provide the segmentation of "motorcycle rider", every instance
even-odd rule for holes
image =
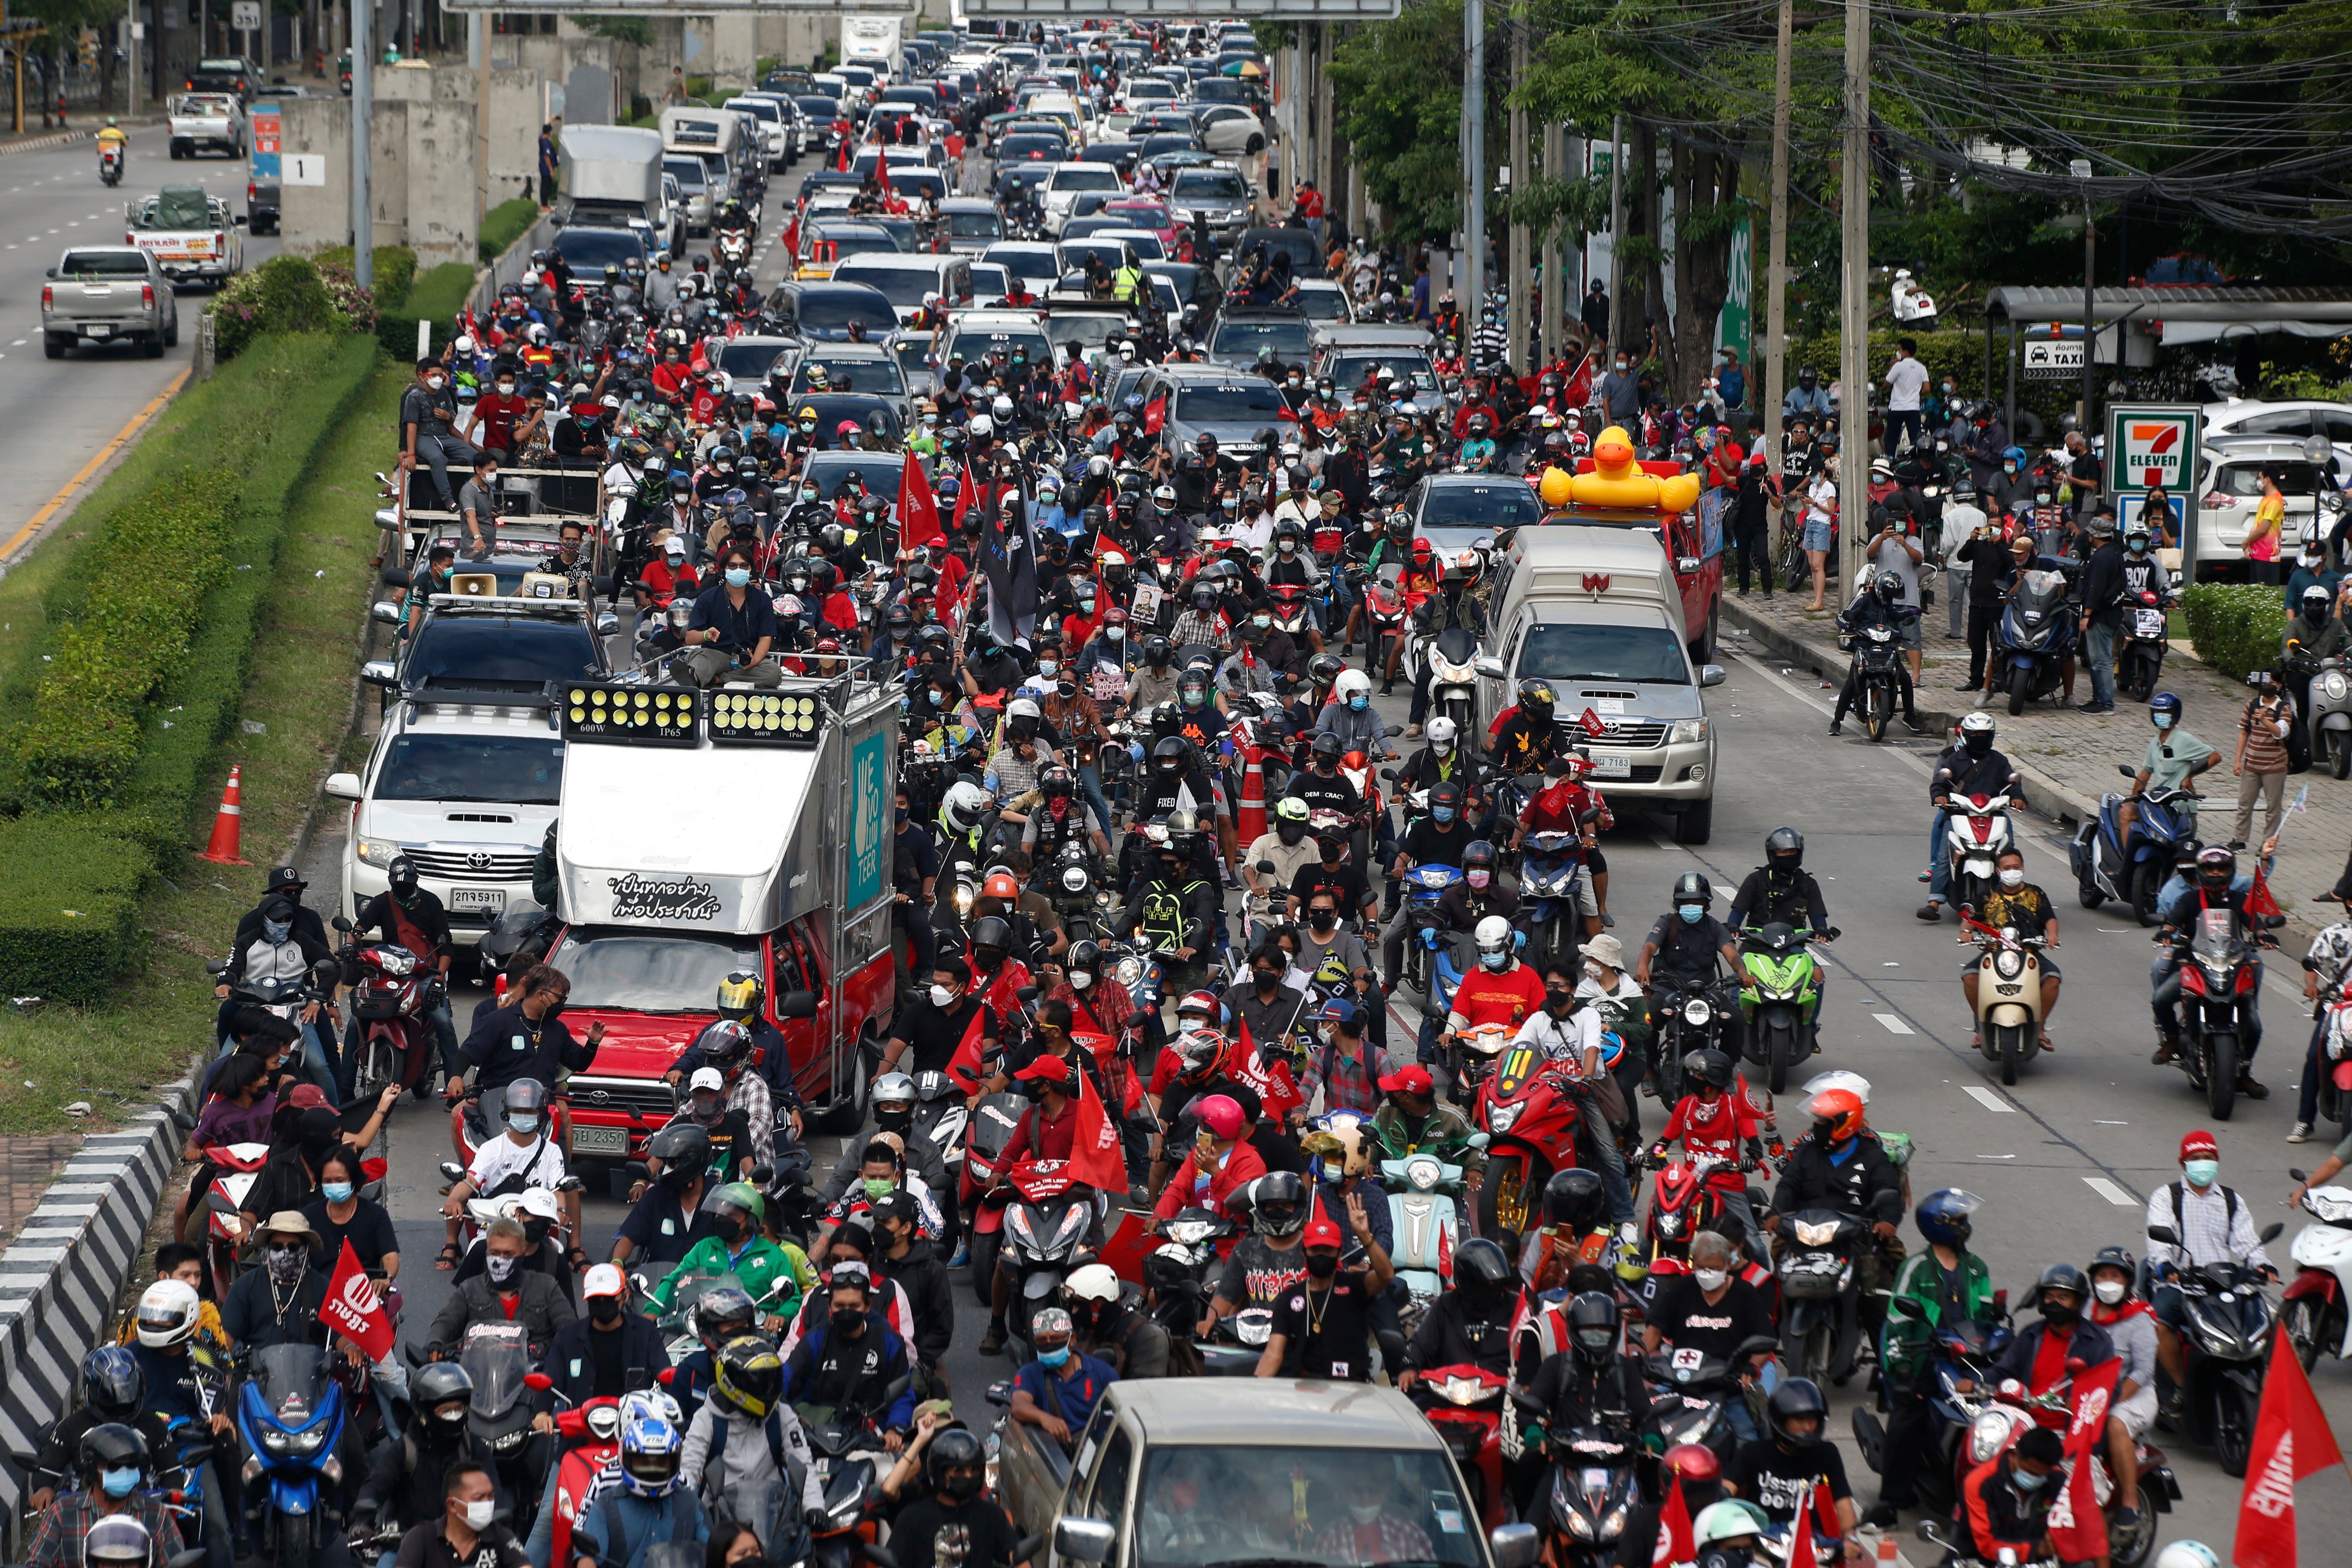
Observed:
[[[1890,629],[1899,641],[1916,631],[1919,613],[1916,606],[1905,605],[1905,579],[1894,571],[1881,572],[1866,590],[1857,595],[1835,618],[1840,633],[1850,639],[1874,628]],[[1836,703],[1828,733],[1833,736],[1841,734],[1843,717],[1861,701],[1861,673],[1858,660],[1849,669]],[[1898,679],[1903,721],[1915,734],[1925,731],[1916,713],[1913,680],[1906,662],[1897,659],[1895,668]]]
[[[2280,679],[2294,703],[2297,722],[2287,739],[2291,770],[2299,772],[2310,762],[2309,724],[2311,682],[2323,659],[2342,658],[2352,646],[2352,630],[2333,612],[2332,595],[2325,586],[2315,582],[2303,589],[2296,616],[2289,619],[2282,634]]]
[[[26,1547],[26,1562],[32,1568],[162,1568],[184,1549],[184,1538],[161,1493],[145,1489],[152,1461],[146,1440],[131,1426],[109,1422],[90,1428],[79,1444],[77,1473],[83,1485],[56,1497],[43,1510]]]
[[[1507,1377],[1510,1371],[1510,1324],[1518,1297],[1519,1279],[1502,1247],[1493,1239],[1482,1237],[1461,1242],[1454,1258],[1454,1285],[1428,1308],[1407,1344],[1403,1366],[1394,1379],[1400,1391],[1408,1391],[1423,1369],[1460,1364],[1475,1365],[1497,1377]]]
[[[1961,1517],[1966,1531],[1965,1550],[1957,1553],[1988,1563],[2047,1559],[2056,1553],[2046,1525],[2048,1512],[2063,1483],[2054,1473],[2064,1458],[2064,1445],[2058,1433],[2038,1426],[2022,1432],[2012,1445],[1970,1472],[1961,1484]]]
[[[1791,1146],[1763,1226],[1772,1232],[1775,1261],[1786,1252],[1790,1234],[1781,1221],[1805,1208],[1827,1208],[1861,1219],[1869,1226],[1876,1245],[1856,1249],[1854,1280],[1865,1331],[1876,1332],[1885,1313],[1882,1283],[1898,1270],[1906,1251],[1895,1231],[1902,1210],[1900,1178],[1879,1139],[1865,1127],[1863,1101],[1853,1090],[1841,1087],[1823,1089],[1805,1105],[1811,1128]]]
[[[1802,868],[1803,837],[1796,829],[1783,826],[1773,830],[1766,839],[1767,863],[1751,871],[1734,896],[1726,923],[1735,932],[1782,921],[1807,932],[1811,941],[1826,942],[1833,933],[1817,880]],[[1811,1026],[1816,1047],[1820,1017],[1825,1003],[1826,973],[1817,971]]]
[[[1369,1382],[1371,1338],[1380,1299],[1395,1275],[1390,1258],[1369,1221],[1365,1194],[1351,1191],[1343,1201],[1348,1230],[1365,1265],[1360,1269],[1341,1270],[1343,1233],[1339,1225],[1319,1213],[1305,1226],[1301,1242],[1305,1277],[1276,1298],[1268,1340],[1254,1373],[1262,1379],[1288,1374],[1325,1380]]]
[[[2124,1363],[2114,1390],[2107,1424],[2109,1462],[2121,1499],[2137,1498],[2138,1478],[2137,1443],[2157,1415],[2157,1327],[2152,1305],[2136,1297],[2137,1261],[2127,1249],[2112,1244],[2096,1253],[2087,1271],[2093,1295],[2086,1306],[2090,1322],[2106,1330]],[[2117,1526],[2127,1528],[2137,1519],[2136,1508],[2118,1510]]]
[[[749,1333],[726,1343],[716,1357],[716,1374],[709,1394],[688,1425],[681,1450],[678,1481],[709,1510],[760,1485],[787,1489],[794,1471],[801,1476],[801,1506],[805,1513],[822,1509],[824,1489],[803,1426],[789,1394],[784,1363],[769,1340]],[[855,1419],[850,1397],[824,1401],[843,1409],[845,1419]],[[810,1340],[803,1340],[793,1356],[797,1363],[808,1351]],[[905,1375],[903,1353],[898,1357],[892,1375]],[[897,1342],[876,1323],[866,1330]],[[863,1320],[863,1296],[853,1309]],[[822,1329],[809,1338],[822,1340]],[[838,1266],[836,1277],[851,1265]],[[837,1305],[836,1313],[853,1310]]]
[[[2250,1205],[2235,1190],[2218,1183],[2218,1144],[2210,1132],[2200,1129],[2186,1133],[2178,1150],[2182,1179],[2158,1186],[2150,1194],[2145,1215],[2147,1226],[2170,1227],[2177,1239],[2174,1243],[2151,1242],[2148,1262],[2159,1362],[2172,1386],[2166,1413],[2178,1413],[2185,1383],[2185,1359],[2180,1342],[2187,1315],[2183,1293],[2173,1279],[2178,1273],[2213,1264],[2231,1263],[2259,1271],[2266,1280],[2277,1278],[2254,1226]]]
[[[2014,799],[2022,787],[2014,765],[1992,746],[1997,728],[1991,717],[1980,710],[1970,710],[1958,723],[1957,738],[1934,762],[1928,790],[1936,812],[1931,823],[1928,868],[1921,877],[1930,884],[1928,900],[1916,913],[1921,920],[1938,921],[1948,886],[1949,864],[1947,838],[1952,796],[2010,795]]]
[[[1514,774],[1538,770],[1562,749],[1563,740],[1555,720],[1556,692],[1550,683],[1538,678],[1520,681],[1516,704],[1498,714],[1488,734],[1489,763],[1504,772]]]
[[[1707,1178],[1707,1185],[1720,1196],[1726,1218],[1735,1221],[1751,1247],[1762,1247],[1762,1235],[1748,1202],[1745,1171],[1758,1167],[1765,1153],[1755,1108],[1740,1085],[1734,1063],[1724,1052],[1702,1047],[1685,1054],[1682,1063],[1685,1093],[1675,1105],[1665,1128],[1648,1152],[1651,1166],[1663,1168],[1672,1144],[1679,1139],[1689,1158],[1709,1155],[1729,1162]]]
[[[1542,1361],[1526,1391],[1526,1397],[1544,1412],[1522,1426],[1524,1450],[1510,1480],[1522,1516],[1547,1471],[1547,1461],[1566,1458],[1569,1434],[1577,1427],[1598,1426],[1623,1432],[1637,1431],[1650,1404],[1637,1362],[1621,1352],[1622,1312],[1614,1291],[1589,1290],[1578,1293],[1567,1303],[1565,1344]]]
[[[1805,1378],[1786,1378],[1776,1386],[1765,1405],[1766,1436],[1738,1446],[1724,1472],[1725,1491],[1743,1501],[1753,1501],[1774,1525],[1791,1525],[1800,1508],[1811,1508],[1813,1538],[1825,1549],[1843,1542],[1843,1555],[1849,1561],[1860,1560],[1864,1551],[1853,1534],[1858,1520],[1840,1450],[1826,1438],[1827,1405],[1817,1384]],[[1832,1511],[1825,1517],[1818,1504],[1825,1487]]]
[[[654,1289],[647,1308],[653,1316],[664,1314],[680,1283],[697,1274],[732,1274],[766,1312],[772,1330],[788,1326],[800,1296],[814,1283],[814,1272],[805,1255],[795,1242],[772,1240],[762,1232],[766,1197],[749,1183],[736,1181],[719,1188],[712,1201],[713,1234],[695,1245]]]
[[[624,1422],[613,1478],[618,1485],[598,1485],[593,1503],[583,1507],[572,1536],[576,1568],[641,1568],[651,1547],[667,1544],[700,1543],[708,1540],[711,1530],[694,1489],[681,1484],[684,1436],[667,1415],[644,1413]]]
[[[2152,1005],[2161,1041],[2151,1060],[2158,1066],[2171,1061],[2180,1051],[2177,1009],[2181,988],[2180,967],[2187,963],[2198,916],[2208,910],[2229,910],[2252,931],[2253,983],[2248,993],[2248,1015],[2252,1027],[2244,1040],[2236,1092],[2252,1099],[2266,1099],[2268,1089],[2251,1076],[2251,1062],[2261,1043],[2260,995],[2263,965],[2259,954],[2263,946],[2276,946],[2251,909],[2252,881],[2238,875],[2235,855],[2224,847],[2209,845],[2197,852],[2195,885],[2167,906],[2158,940],[2168,943],[2152,965]]]
[[[1879,1496],[1864,1522],[1892,1530],[1902,1510],[1915,1506],[1918,1457],[1928,1450],[1930,1398],[1937,1391],[1933,1347],[1936,1331],[1945,1323],[1987,1319],[1995,1311],[1989,1267],[1967,1247],[1973,1229],[1969,1216],[1983,1202],[1969,1192],[1948,1188],[1931,1193],[1915,1210],[1915,1222],[1927,1247],[1906,1260],[1894,1280],[1881,1351],[1888,1417]]]
[[[1979,922],[1998,931],[2005,927],[2015,928],[2021,936],[2041,936],[2047,944],[2038,956],[2041,1001],[2041,1047],[2046,1054],[2054,1050],[2046,1029],[2059,995],[2062,975],[2049,951],[2060,943],[2055,907],[2045,891],[2026,880],[2022,849],[2013,844],[2000,852],[1996,863],[1999,887],[1985,899]],[[1962,961],[1962,984],[1971,1019],[1979,1016],[1979,958],[1972,954]]]
[[[1079,1351],[1103,1361],[1124,1380],[1169,1376],[1170,1336],[1149,1311],[1128,1304],[1116,1274],[1105,1264],[1091,1262],[1072,1270],[1062,1290],[1062,1305],[1070,1312]]]
[[[410,1418],[403,1429],[387,1433],[370,1452],[368,1470],[352,1509],[355,1527],[364,1530],[369,1520],[405,1531],[437,1520],[444,1511],[444,1479],[454,1464],[466,1463],[494,1470],[491,1449],[470,1427],[470,1402],[475,1388],[471,1375],[456,1362],[434,1362],[414,1371],[409,1381]]]
[[[2149,716],[2157,732],[2147,742],[2142,766],[2135,777],[2129,795],[2118,811],[2116,843],[2127,846],[2138,799],[2152,786],[2159,790],[2185,789],[2199,775],[2221,764],[2221,753],[2179,726],[2183,712],[2182,700],[2170,691],[2158,691],[2149,701]],[[2199,802],[2193,797],[2175,802],[2171,809],[2187,814],[2193,823]]]
[[[121,129],[116,116],[109,115],[103,127],[98,132],[95,140],[102,167],[108,152],[112,151],[118,158],[118,180],[121,171],[127,170],[128,149],[130,141],[128,134]]]
[[[1448,629],[1463,629],[1471,636],[1474,650],[1487,636],[1486,602],[1479,590],[1482,561],[1476,551],[1465,550],[1446,566],[1436,592],[1424,598],[1413,613],[1412,633],[1423,640],[1424,651],[1413,687],[1406,737],[1421,737],[1429,705],[1433,666],[1430,654],[1437,638]]]
[[[1740,971],[1736,932],[1710,914],[1713,889],[1705,874],[1694,871],[1682,874],[1675,882],[1670,912],[1658,917],[1645,938],[1632,975],[1646,992],[1660,988],[1679,992],[1705,992],[1718,998]],[[1725,1007],[1727,1036],[1739,1034],[1741,1015],[1737,1008]],[[1738,1040],[1727,1037],[1727,1048],[1736,1052]],[[1718,976],[1718,960],[1727,975]]]
[[[81,1363],[83,1404],[58,1421],[41,1439],[37,1460],[26,1479],[33,1488],[25,1498],[26,1508],[45,1511],[56,1499],[60,1487],[71,1489],[84,1437],[100,1426],[115,1425],[131,1429],[145,1441],[150,1455],[169,1456],[177,1448],[172,1416],[147,1399],[146,1382],[133,1351],[124,1346],[110,1344],[93,1349]],[[216,1563],[226,1563],[230,1549],[226,1509],[206,1507],[207,1545],[217,1531],[219,1547],[211,1554]],[[219,1489],[206,1461],[206,1499],[217,1500]],[[205,1435],[201,1422],[187,1427],[191,1438]]]
[[[2352,974],[2352,877],[2340,876],[2334,888],[2313,901],[2336,903],[2345,917],[2326,926],[2315,937],[2303,961],[2303,995],[2313,1010],[2315,1022],[2300,1081],[2297,1117],[2285,1140],[2292,1144],[2309,1142],[2314,1132],[2322,1073],[2333,1069],[2322,1055],[2332,1015],[2331,1006],[2319,1002],[2323,994],[2332,1000],[2341,996],[2347,974]],[[2316,1177],[2309,1184],[2321,1184]]]
[[[1392,885],[1413,867],[1423,865],[1460,867],[1469,845],[1475,840],[1475,827],[1465,819],[1465,793],[1460,784],[1450,782],[1433,786],[1428,795],[1428,816],[1413,824],[1399,843],[1389,873]],[[1383,935],[1382,954],[1385,973],[1391,987],[1401,983],[1403,973],[1402,954],[1412,905],[1401,896]]]

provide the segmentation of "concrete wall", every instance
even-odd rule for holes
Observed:
[[[417,252],[419,270],[453,261],[475,265],[478,256],[476,185],[478,117],[474,102],[435,101],[380,106],[386,110],[405,107],[405,120],[398,133],[404,138],[407,168],[404,196],[404,237],[401,241]],[[395,243],[387,237],[384,219],[378,219],[376,243]],[[394,143],[380,122],[372,127],[387,148]],[[372,179],[372,191],[382,191],[393,182]]]
[[[370,195],[374,245],[404,245],[417,251],[420,269],[457,260],[474,265],[478,256],[476,202],[477,117],[474,103],[439,100],[429,93],[377,100],[370,124]],[[289,100],[282,123],[285,153],[323,154],[325,180],[320,186],[283,185],[284,245],[288,250],[307,253],[352,242],[349,100]],[[376,76],[380,93],[400,78],[398,90],[411,93],[420,79],[429,88],[432,72],[380,69]]]
[[[310,153],[324,155],[325,184],[314,186],[285,184],[281,186],[282,245],[289,252],[310,252],[351,244],[351,115],[349,100],[307,98],[282,100],[282,148],[286,154]]]

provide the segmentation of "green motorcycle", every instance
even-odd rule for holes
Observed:
[[[1740,934],[1740,1002],[1746,1022],[1745,1037],[1748,1058],[1766,1069],[1767,1087],[1775,1096],[1784,1091],[1790,1065],[1811,1056],[1821,994],[1821,970],[1811,949],[1812,942],[1835,940],[1836,927],[1817,933],[1798,929],[1786,921],[1775,921],[1763,926],[1744,928]]]

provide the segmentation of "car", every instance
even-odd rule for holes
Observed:
[[[606,266],[650,268],[650,247],[644,234],[633,227],[568,225],[558,231],[552,247],[567,260],[574,276],[583,280],[601,279]]]
[[[1538,523],[1544,516],[1540,501],[1522,479],[1502,474],[1432,474],[1416,482],[1400,504],[1412,519],[1414,536],[1428,538],[1438,555],[1448,558],[1463,549],[1493,542],[1497,531]]]
[[[684,199],[685,233],[689,236],[709,233],[710,222],[717,200],[709,169],[699,157],[683,153],[666,153],[662,160],[662,172],[677,182]]]
[[[1293,308],[1268,306],[1242,306],[1228,304],[1222,308],[1202,346],[1205,357],[1213,363],[1241,367],[1255,366],[1262,349],[1271,349],[1274,357],[1286,363],[1306,363],[1312,349],[1311,329],[1305,315]]]
[[[1172,225],[1188,226],[1204,219],[1212,234],[1222,243],[1248,226],[1255,219],[1258,188],[1240,170],[1222,162],[1176,170],[1166,189],[1166,205]]]
[[[1003,217],[993,203],[980,197],[952,196],[940,203],[933,226],[934,240],[943,240],[951,253],[981,256],[993,244],[1006,237]]]
[[[1311,321],[1320,324],[1347,324],[1352,321],[1352,308],[1344,290],[1337,281],[1322,279],[1296,279],[1297,295],[1294,302]]]
[[[971,303],[971,262],[949,253],[921,252],[908,255],[868,255],[844,261],[835,269],[835,281],[845,285],[864,284],[883,294],[896,312],[890,326],[908,326],[929,297],[938,296],[952,310]]]
[[[1277,252],[1289,256],[1293,278],[1320,278],[1325,276],[1324,253],[1310,231],[1303,227],[1259,226],[1240,230],[1226,253],[1235,258],[1256,249],[1264,249],[1270,258]]]
[[[1002,265],[1024,280],[1034,291],[1041,295],[1052,288],[1061,274],[1056,247],[1048,243],[1031,241],[1004,241],[988,247],[981,255],[981,260]]]
[[[175,289],[154,256],[134,246],[89,246],[68,248],[48,273],[41,293],[41,327],[46,358],[59,359],[79,341],[137,342],[147,358],[157,358],[179,341]]]
[[[1176,363],[1152,367],[1138,387],[1147,404],[1165,398],[1161,436],[1171,450],[1189,450],[1202,434],[1215,435],[1221,456],[1244,464],[1257,458],[1265,452],[1264,431],[1282,428],[1287,409],[1277,389],[1261,376],[1213,363],[1208,364]]]
[[[1197,117],[1201,142],[1210,152],[1223,154],[1253,155],[1265,151],[1267,142],[1263,122],[1248,110],[1237,104],[1213,104],[1202,110]]]
[[[839,264],[862,256],[895,257],[903,253],[894,236],[883,226],[862,218],[830,216],[811,218],[802,225],[798,237],[800,251],[793,275],[798,280],[823,280],[830,278]]]
[[[2321,400],[2262,400],[2233,398],[2222,403],[2207,405],[2202,415],[2202,435],[2208,438],[2259,436],[2302,441],[2313,436],[2323,436],[2331,443],[2337,462],[2335,471],[2339,479],[2352,474],[2352,405]]]
[[[841,493],[852,475],[857,476],[866,492],[880,495],[895,504],[900,461],[895,455],[827,449],[810,453],[800,477],[803,483],[813,483],[818,489],[821,500],[830,501]]]
[[[2206,439],[2200,446],[2195,490],[2177,501],[2196,506],[2196,521],[2184,542],[2185,574],[2190,582],[2248,579],[2242,547],[2262,496],[2261,476],[2266,468],[2274,474],[2286,500],[2286,516],[2278,557],[2291,562],[2303,529],[2316,517],[2318,489],[2333,483],[2305,446],[2313,437],[2243,436]]]
[[[789,363],[804,347],[796,340],[769,335],[748,335],[724,340],[719,351],[717,365],[738,388],[749,388],[760,384],[781,360]]]
[[[1154,230],[1115,224],[1097,232],[1093,237],[1098,240],[1117,241],[1124,244],[1134,253],[1139,264],[1169,259],[1172,249]]]
[[[1117,170],[1110,165],[1077,162],[1056,163],[1038,195],[1047,231],[1057,235],[1077,195],[1082,192],[1124,193],[1125,187]]]
[[[969,365],[999,352],[1009,357],[1016,348],[1024,351],[1030,363],[1039,363],[1052,356],[1052,343],[1044,322],[1034,310],[972,310],[956,315],[950,322],[940,356],[942,364],[960,358]]]
[[[869,434],[879,429],[879,441],[869,441],[867,451],[896,473],[899,459],[895,449],[903,438],[906,427],[898,399],[866,392],[803,394],[789,400],[796,415],[802,409],[813,407],[817,411],[817,433],[830,446],[835,443],[838,427],[844,422],[853,423]]]
[[[903,429],[912,399],[898,361],[885,342],[828,342],[809,346],[795,362],[789,395],[796,408],[812,393],[808,384],[811,369],[824,368],[832,392],[869,394],[892,403]]]

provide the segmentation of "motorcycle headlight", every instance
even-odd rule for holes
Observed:
[[[1066,890],[1075,893],[1083,893],[1090,881],[1087,871],[1083,866],[1072,865],[1064,869],[1061,879],[1062,884]]]
[[[1496,1106],[1489,1113],[1489,1131],[1497,1134],[1507,1133],[1524,1110],[1524,1106],[1517,1104]]]
[[[1592,1536],[1591,1525],[1586,1517],[1580,1512],[1570,1512],[1566,1516],[1570,1531],[1580,1538],[1590,1540]]]
[[[1977,1464],[1988,1463],[1999,1453],[2011,1428],[2011,1420],[2004,1412],[1988,1410],[1975,1417],[1969,1429],[1969,1445],[1972,1461]]]
[[[2030,612],[2025,613],[2023,617],[2027,625],[2037,625],[2044,618],[2043,612]]]
[[[954,900],[959,915],[963,916],[969,915],[975,900],[975,889],[967,884],[959,884],[954,896]]]
[[[325,1425],[321,1425],[301,1431],[289,1432],[272,1427],[262,1427],[259,1432],[260,1444],[271,1455],[291,1457],[308,1457],[317,1453],[324,1445],[327,1435]]]
[[[1602,1521],[1600,1529],[1600,1538],[1605,1540],[1613,1539],[1622,1534],[1627,1520],[1627,1508],[1622,1505],[1610,1512]]]
[[[1417,1192],[1427,1192],[1434,1189],[1442,1175],[1442,1165],[1437,1160],[1418,1158],[1408,1162],[1405,1173],[1408,1185]]]
[[[1122,987],[1132,993],[1143,976],[1143,967],[1139,959],[1130,956],[1118,961],[1115,973],[1117,980]]]
[[[1115,901],[1112,894],[1107,889],[1097,891],[1095,900],[1097,907],[1107,909],[1111,907]]]
[[[1704,741],[1709,732],[1709,721],[1705,718],[1677,720],[1669,727],[1668,741],[1670,744],[1694,743]]]
[[[2324,677],[2322,687],[2325,693],[2330,700],[2341,700],[2346,696],[2347,689],[2347,680],[2342,673],[2331,670]]]
[[[528,1429],[520,1429],[496,1438],[492,1445],[494,1452],[501,1455],[509,1453],[520,1448],[529,1435]]]
[[[1796,1223],[1794,1229],[1800,1244],[1808,1247],[1827,1247],[1834,1240],[1838,1227],[1837,1221],[1814,1223]]]
[[[1685,1019],[1692,1025],[1703,1026],[1711,1020],[1713,1015],[1710,1004],[1703,999],[1693,999],[1687,1003],[1684,1010]]]
[[[1465,1377],[1452,1377],[1444,1380],[1439,1391],[1449,1402],[1457,1405],[1475,1405],[1486,1396],[1486,1387],[1478,1379]]]
[[[1655,1223],[1658,1235],[1662,1237],[1671,1239],[1680,1236],[1683,1223],[1681,1215],[1671,1214],[1658,1215]]]
[[[2021,973],[2023,966],[2023,955],[2017,951],[2004,949],[1997,953],[1994,960],[1995,972],[2003,979],[2015,979]]]
[[[388,868],[394,860],[402,853],[401,847],[394,842],[378,839],[363,839],[357,842],[355,851],[362,863],[376,868]]]

